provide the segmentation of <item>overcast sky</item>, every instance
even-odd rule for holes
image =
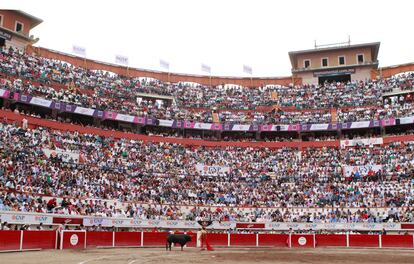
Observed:
[[[128,56],[131,67],[161,70],[158,60],[162,59],[170,63],[170,72],[201,74],[201,62],[211,66],[212,75],[245,76],[242,65],[247,64],[253,68],[253,76],[285,76],[290,75],[289,51],[314,48],[314,39],[319,44],[333,43],[346,41],[350,35],[352,44],[381,41],[379,56],[380,66],[385,66],[410,62],[414,62],[414,34],[412,33],[414,1],[395,0],[391,1],[349,0],[345,1],[323,0],[318,1],[302,0],[277,1],[253,0],[143,0],[131,1],[121,0],[113,1],[73,0],[67,1],[45,0],[40,1],[26,0],[2,0],[1,8],[19,9],[45,20],[31,33],[41,39],[36,45],[65,52],[72,52],[72,44],[86,47],[87,57],[113,63],[116,54]]]

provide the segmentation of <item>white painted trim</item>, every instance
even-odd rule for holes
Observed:
[[[365,63],[365,55],[362,53],[358,53],[360,54],[356,54],[356,65],[363,64]],[[358,56],[361,55],[363,56],[363,61],[361,62],[358,61]]]
[[[289,246],[288,244],[289,248],[292,248],[292,235],[293,234],[289,233],[289,244],[288,242]]]
[[[316,236],[314,232],[313,237],[313,248],[316,248]]]
[[[67,232],[76,232],[83,233],[85,234],[84,241],[84,249],[86,249],[87,234],[86,230],[62,230],[61,232],[60,249],[61,251],[63,248],[63,241],[64,233]]]
[[[23,247],[22,249],[23,244],[24,232],[25,231],[21,230],[20,245],[20,251],[22,251]]]
[[[259,245],[259,235],[260,234],[256,233],[256,247],[260,246]]]
[[[16,32],[23,33],[24,29],[24,23],[20,22],[21,21],[16,20],[15,23],[14,31]],[[21,31],[17,31],[16,29],[17,27],[17,23],[21,24],[22,26]]]
[[[60,231],[60,250],[64,249],[63,248],[63,231],[64,230]]]
[[[347,232],[346,237],[346,247],[350,247],[349,244],[350,246],[349,239],[349,232]]]
[[[338,58],[338,66],[345,66],[346,64],[346,56],[344,55],[339,55]],[[340,64],[340,58],[343,57],[344,59],[344,64]]]
[[[145,232],[141,231],[141,247],[145,246],[144,245],[144,233]]]
[[[324,57],[322,58],[321,59],[321,68],[325,68],[329,67],[329,58],[328,57]],[[323,60],[326,59],[327,61],[327,66],[323,66]]]
[[[309,69],[305,67],[305,61],[309,61],[309,68],[313,67],[312,66],[311,61],[311,59],[303,59],[303,68],[305,69]]]
[[[115,247],[115,231],[113,231],[112,234],[112,247]]]
[[[378,237],[379,241],[379,248],[382,248],[382,235],[379,235],[379,239]]]
[[[228,233],[228,247],[232,246],[231,245],[230,239],[231,241],[230,237],[230,233]]]

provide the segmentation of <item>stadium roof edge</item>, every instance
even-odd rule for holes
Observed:
[[[27,13],[21,10],[15,10],[11,9],[10,11],[13,11],[28,18],[33,21],[33,25],[32,23],[31,28],[33,28],[37,26],[38,25],[43,22],[43,20],[37,17]]]
[[[254,76],[250,77],[246,76],[224,76],[212,75],[210,76],[215,78],[232,79],[244,79],[248,80],[253,79],[265,80],[270,79],[281,79],[292,78],[292,76],[273,76],[275,77],[270,76],[266,77]],[[80,58],[112,66],[114,66],[122,68],[127,68],[127,66],[119,65],[120,64],[111,63],[94,59],[90,58],[85,58],[68,53],[63,52],[51,49],[50,48],[40,47],[33,46],[34,49],[39,48],[45,49],[55,53],[76,58]],[[193,74],[186,73],[170,72],[156,70],[140,68],[132,67],[128,67],[129,69],[133,69],[146,72],[157,73],[170,74],[182,76],[197,77],[209,77],[209,75]]]

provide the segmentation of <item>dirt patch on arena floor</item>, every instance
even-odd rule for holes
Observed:
[[[170,252],[166,252],[165,249],[143,248],[120,248],[112,249],[90,249],[82,251],[62,250],[64,251],[52,250],[48,250],[32,252],[0,253],[0,263],[27,264],[41,263],[48,264],[56,263],[69,264],[94,264],[101,263],[105,264],[109,263],[118,264],[138,264],[142,263],[149,264],[161,263],[176,264],[198,263],[196,264],[219,263],[223,264],[256,263],[268,264],[283,263],[295,264],[298,263],[357,263],[361,264],[366,263],[414,263],[414,250],[372,249],[335,249],[329,248],[307,249],[282,249],[278,248],[256,249],[217,249],[212,252],[201,252],[197,249],[189,248],[182,252],[177,248]]]

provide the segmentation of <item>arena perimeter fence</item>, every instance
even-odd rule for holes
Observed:
[[[19,251],[50,249],[84,249],[94,247],[107,247],[111,248],[122,247],[165,247],[167,232],[108,232],[76,230],[52,231],[16,231],[0,231],[0,252]],[[378,235],[360,234],[296,234],[242,233],[210,233],[207,235],[210,244],[214,247],[270,247],[305,248],[328,247],[353,247],[376,248],[397,248],[414,249],[414,235],[410,234],[403,235],[397,234]],[[196,233],[190,233],[193,239],[187,245],[187,247],[199,247],[199,241]]]

